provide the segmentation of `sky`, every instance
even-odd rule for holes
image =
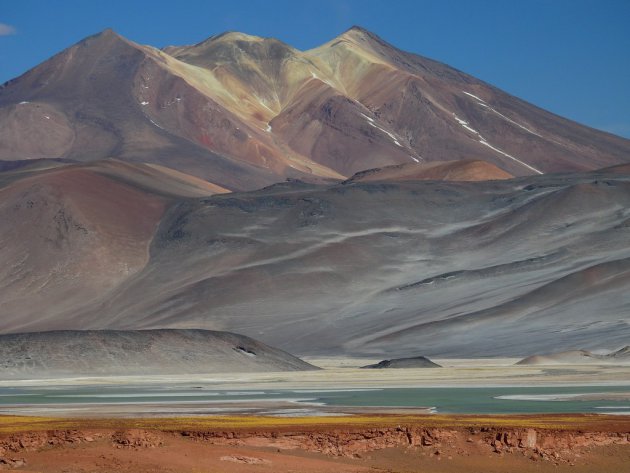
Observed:
[[[630,0],[316,0],[222,0],[138,0],[18,0],[0,0],[0,84],[19,75],[63,49],[108,27],[133,41],[158,47],[196,43],[223,31],[237,31],[260,36],[277,38],[300,49],[308,49],[326,42],[354,25],[362,26],[399,48],[446,63],[545,109],[587,125],[630,138]]]

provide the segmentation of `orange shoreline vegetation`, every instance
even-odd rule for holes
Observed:
[[[327,429],[363,427],[370,428],[390,428],[399,426],[461,428],[475,427],[504,428],[526,428],[564,430],[571,431],[582,430],[606,432],[630,433],[630,416],[613,416],[594,414],[554,414],[520,415],[407,415],[382,414],[384,415],[365,415],[314,417],[221,416],[170,417],[160,418],[66,418],[19,416],[0,416],[0,434],[9,434],[21,432],[73,429],[140,429],[166,431],[199,430],[279,430],[296,429],[308,431]]]

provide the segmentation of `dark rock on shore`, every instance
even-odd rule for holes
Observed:
[[[388,360],[384,360],[376,364],[367,365],[360,368],[369,369],[401,368],[435,368],[442,367],[423,356],[416,356],[418,357],[402,358]]]

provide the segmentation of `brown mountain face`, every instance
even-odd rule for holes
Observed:
[[[368,31],[356,27],[316,49],[301,52],[277,40],[232,33],[215,36],[196,45],[159,50],[131,42],[109,30],[78,43],[0,88],[0,160],[50,159],[55,158],[84,162],[113,157],[129,162],[149,162],[202,178],[230,190],[252,190],[291,177],[305,180],[344,179],[366,169],[447,160],[486,160],[511,175],[590,170],[630,162],[630,141],[576,124],[526,103],[472,77],[440,63],[396,49]]]
[[[357,173],[345,182],[374,181],[402,181],[425,180],[460,181],[483,181],[509,179],[514,177],[496,166],[485,161],[473,160],[462,160],[460,161],[432,162],[428,163],[408,163],[367,170]]]
[[[16,326],[27,323],[29,318],[53,319],[60,314],[71,314],[76,306],[84,304],[86,300],[99,297],[130,278],[148,263],[151,239],[167,207],[175,200],[209,195],[227,191],[205,181],[157,165],[133,164],[108,160],[86,164],[64,165],[53,163],[48,167],[23,168],[0,174],[0,254],[3,264],[0,270],[0,299],[2,303],[2,326]]]

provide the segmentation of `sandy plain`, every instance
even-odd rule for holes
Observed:
[[[313,358],[305,357],[304,360],[321,368],[319,371],[301,371],[287,372],[202,374],[196,375],[120,376],[14,380],[3,380],[2,385],[6,387],[39,386],[168,384],[192,383],[222,389],[305,389],[432,387],[546,386],[599,385],[630,385],[630,365],[603,364],[542,366],[516,365],[518,358],[466,359],[433,359],[443,368],[396,369],[376,370],[359,368],[363,366],[381,361],[377,359],[349,358]]]

